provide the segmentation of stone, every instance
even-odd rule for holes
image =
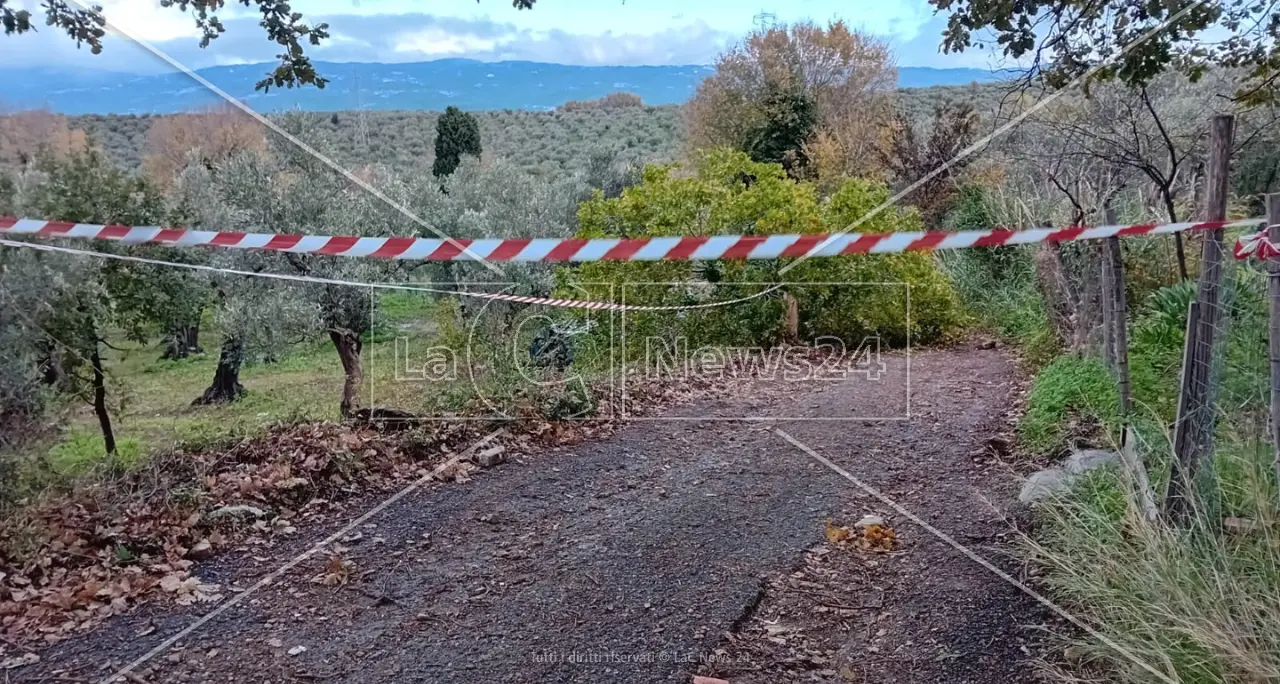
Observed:
[[[504,448],[501,446],[496,446],[482,452],[475,454],[472,460],[478,465],[484,468],[492,468],[505,460]]]
[[[1074,479],[1073,475],[1060,468],[1050,468],[1034,473],[1028,477],[1018,496],[1018,501],[1022,503],[1034,503],[1069,490]]]
[[[1073,452],[1062,465],[1067,472],[1073,475],[1079,475],[1097,469],[1114,465],[1119,466],[1122,462],[1119,454],[1111,451],[1092,449],[1088,449]]]
[[[213,555],[213,547],[209,540],[203,539],[194,544],[187,552],[185,556],[189,559],[198,561],[207,559]]]
[[[730,684],[730,682],[726,680],[716,678],[701,676],[694,676],[692,684]]]
[[[228,517],[240,519],[259,519],[267,517],[267,512],[262,509],[248,505],[228,505],[211,511],[204,516],[207,521],[214,521]]]

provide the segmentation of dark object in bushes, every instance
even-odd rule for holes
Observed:
[[[573,362],[574,354],[567,334],[557,330],[553,327],[548,327],[539,331],[534,337],[531,343],[529,354],[535,365],[542,367],[554,367],[558,370],[563,371]]]
[[[356,411],[351,415],[356,422],[371,425],[380,430],[392,430],[397,431],[409,429],[415,425],[419,419],[415,414],[394,409],[382,408],[363,408]]]

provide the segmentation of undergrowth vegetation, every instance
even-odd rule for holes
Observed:
[[[1069,492],[1037,504],[1035,532],[1022,545],[1028,559],[1038,565],[1052,598],[1111,640],[1119,649],[1078,632],[1062,635],[1065,656],[1050,657],[1044,667],[1054,681],[1223,683],[1276,681],[1280,674],[1280,543],[1274,451],[1265,441],[1267,401],[1267,339],[1264,277],[1249,264],[1231,263],[1223,282],[1226,317],[1218,339],[1216,396],[1219,413],[1215,461],[1195,492],[1196,513],[1186,528],[1144,519],[1136,507],[1136,485],[1118,467],[1094,471],[1077,481]],[[1026,248],[968,250],[947,256],[943,263],[975,322],[1017,346],[1033,379],[1018,430],[1020,448],[1030,456],[1058,458],[1074,447],[1119,448],[1122,425],[1130,424],[1157,501],[1168,477],[1188,306],[1196,294],[1195,280],[1180,281],[1151,266],[1153,240],[1126,246],[1126,260],[1137,267],[1130,284],[1129,358],[1134,412],[1121,416],[1116,377],[1099,355],[1096,337],[1086,348],[1072,348],[1073,339],[1052,326],[1043,257]],[[981,193],[971,193],[952,219],[983,209]]]
[[[1251,263],[1228,261],[1222,284],[1223,320],[1216,339],[1214,384],[1217,409],[1216,456],[1196,483],[1192,521],[1183,527],[1142,515],[1136,481],[1116,466],[1095,470],[1076,480],[1069,491],[1036,503],[1034,532],[1023,540],[1022,552],[1036,566],[1051,598],[1106,637],[1111,644],[1071,629],[1060,635],[1063,649],[1042,663],[1051,681],[1140,683],[1173,681],[1199,684],[1280,681],[1280,533],[1274,448],[1267,443],[1268,347],[1265,275]],[[1151,496],[1158,503],[1169,478],[1188,306],[1196,297],[1195,258],[1188,279],[1179,279],[1172,241],[1167,238],[1122,239],[1128,301],[1128,353],[1133,411],[1121,414],[1117,376],[1104,360],[1098,310],[1089,310],[1099,263],[1087,247],[970,249],[944,255],[942,263],[974,324],[1014,345],[1032,379],[1018,427],[1019,450],[1038,461],[1057,460],[1079,447],[1119,450],[1126,423],[1151,481]],[[960,230],[1002,223],[1036,206],[978,187],[964,188],[947,221]],[[1187,239],[1188,257],[1198,257],[1199,237]]]
[[[1129,486],[1113,471],[1099,473],[1078,484],[1069,496],[1042,507],[1036,539],[1026,546],[1031,559],[1045,568],[1044,581],[1065,607],[1095,625],[1125,652],[1079,635],[1075,661],[1097,681],[1150,682],[1158,680],[1134,661],[1149,665],[1175,681],[1197,684],[1276,681],[1280,676],[1280,654],[1274,646],[1280,641],[1280,551],[1270,450],[1258,442],[1218,445],[1216,489],[1208,494],[1221,505],[1202,505],[1188,530],[1139,523],[1128,509]],[[1078,675],[1056,668],[1064,680]]]
[[[1097,433],[1089,428],[1095,426],[1114,430],[1118,424],[1118,394],[1113,377],[1100,360],[1067,355],[1055,359],[1038,372],[1028,399],[1027,409],[1019,423],[1020,442],[1024,448],[1036,453],[1055,453],[1071,445],[1066,443],[1074,432],[1086,437]]]

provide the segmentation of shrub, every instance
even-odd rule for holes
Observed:
[[[155,186],[167,188],[181,170],[194,162],[213,168],[242,153],[267,154],[268,142],[264,127],[258,122],[231,105],[222,105],[202,112],[159,117],[151,125],[147,133],[147,152],[141,164],[146,176]]]
[[[432,171],[436,177],[447,176],[453,173],[460,163],[462,154],[480,157],[482,150],[480,131],[478,122],[474,116],[450,105],[437,121],[437,135],[435,143],[435,158]]]
[[[761,28],[717,58],[714,73],[699,84],[695,96],[685,105],[684,114],[691,149],[725,146],[743,150],[751,149],[762,135],[775,138],[779,127],[806,135],[812,143],[822,139],[824,160],[837,160],[841,163],[821,168],[833,177],[866,175],[877,171],[876,146],[888,121],[890,100],[896,74],[887,45],[836,20],[825,26],[804,22],[782,27]],[[787,118],[793,124],[779,126]]]
[[[1118,420],[1118,396],[1115,381],[1100,360],[1067,355],[1060,357],[1044,368],[1035,378],[1028,400],[1027,410],[1019,424],[1020,442],[1026,448],[1039,454],[1056,451],[1065,446],[1064,441],[1070,436],[1067,423],[1071,418],[1094,422],[1106,428],[1114,427]]]
[[[1057,340],[1050,327],[1043,300],[1037,288],[1033,253],[1028,247],[975,248],[942,252],[939,260],[967,310],[979,324],[1018,346],[1032,369],[1048,364],[1058,352]],[[946,222],[957,230],[981,230],[997,225],[985,189],[971,186],[961,190],[960,199]]]
[[[1244,265],[1230,269],[1223,283],[1222,299],[1227,315],[1221,328],[1227,332],[1219,347],[1226,352],[1221,358],[1219,405],[1232,407],[1222,417],[1222,427],[1255,430],[1266,421],[1267,406],[1267,309],[1262,297],[1265,288],[1262,275],[1252,268]],[[1174,420],[1188,306],[1195,297],[1197,285],[1194,281],[1183,281],[1154,291],[1139,307],[1130,335],[1130,365],[1135,397],[1143,407],[1154,411],[1161,421],[1169,424]]]
[[[925,253],[809,259],[783,275],[779,270],[795,260],[768,262],[706,262],[594,263],[578,267],[561,282],[608,283],[626,290],[626,302],[653,305],[683,305],[750,296],[775,282],[815,283],[787,288],[798,301],[802,337],[836,336],[856,345],[867,335],[878,334],[886,344],[941,341],[956,331],[961,321],[957,297],[931,257]],[[889,191],[879,183],[849,180],[826,203],[819,201],[814,186],[788,178],[780,165],[752,162],[745,153],[719,150],[704,154],[690,175],[673,166],[646,168],[642,182],[610,200],[598,193],[579,208],[580,237],[629,237],[736,234],[757,235],[834,232],[846,228],[887,199]],[[689,311],[681,319],[665,313],[628,318],[628,334],[676,329],[693,342],[758,346],[779,342],[782,334],[782,302],[776,295],[734,304],[730,307]],[[867,233],[920,229],[915,212],[892,209],[878,214],[856,228]],[[902,284],[910,285],[911,328],[906,321],[907,290]],[[878,286],[826,285],[822,283],[892,283]],[[681,283],[668,286],[641,286],[636,283]]]

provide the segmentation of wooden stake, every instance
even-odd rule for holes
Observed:
[[[1148,474],[1137,452],[1136,438],[1131,427],[1126,426],[1122,435],[1120,455],[1129,483],[1129,502],[1131,507],[1145,523],[1152,524],[1158,520],[1158,511],[1152,491]]]
[[[1202,263],[1196,302],[1199,310],[1194,335],[1188,335],[1185,359],[1174,442],[1175,450],[1165,502],[1165,514],[1175,523],[1185,521],[1193,511],[1190,488],[1205,463],[1212,460],[1215,414],[1211,401],[1212,355],[1216,333],[1221,321],[1220,287],[1224,246],[1224,230],[1219,229],[1208,232],[1203,241]],[[1221,115],[1212,120],[1206,181],[1205,221],[1222,221],[1226,216],[1234,119],[1231,115]]]
[[[1120,407],[1121,414],[1127,417],[1131,410],[1131,389],[1127,343],[1127,297],[1125,289],[1125,267],[1119,238],[1114,236],[1106,240],[1104,258],[1110,265],[1108,270],[1111,278],[1109,286],[1110,299],[1104,304],[1104,308],[1109,308],[1111,312],[1110,318],[1112,326],[1110,336],[1113,346],[1112,354],[1117,375]],[[1108,224],[1114,225],[1117,221],[1116,211],[1112,208],[1107,206],[1105,218]]]
[[[1102,314],[1102,336],[1103,358],[1108,369],[1114,371],[1116,367],[1116,349],[1114,337],[1113,306],[1114,294],[1112,290],[1113,275],[1112,271],[1113,265],[1110,255],[1109,245],[1105,242],[1098,247],[1099,255],[1101,288],[1100,303]],[[1107,219],[1107,223],[1111,223],[1111,219]]]
[[[1270,386],[1270,429],[1274,452],[1274,464],[1277,474],[1277,482],[1280,483],[1280,257],[1273,256],[1268,261],[1269,334]],[[1267,236],[1271,242],[1280,244],[1280,194],[1270,194],[1266,196]]]

